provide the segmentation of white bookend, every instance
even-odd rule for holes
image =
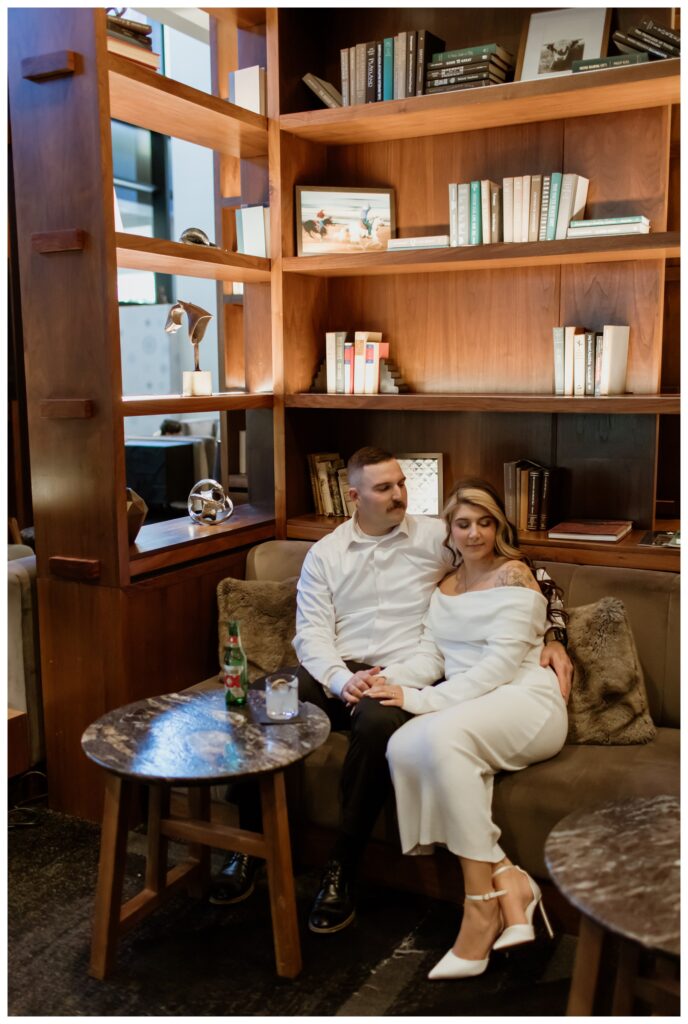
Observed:
[[[523,175],[522,202],[521,231],[521,242],[529,242],[530,205],[531,189],[531,175]]]
[[[470,183],[463,183],[458,185],[458,218],[457,241],[457,246],[467,246],[469,243],[470,219]]]
[[[266,74],[264,67],[256,66],[235,70],[229,73],[229,87],[230,101],[239,106],[259,114],[266,114]]]
[[[586,350],[584,333],[579,333],[574,335],[573,343],[574,353],[573,384],[573,394],[576,396],[585,396],[585,352]]]
[[[565,327],[556,325],[553,329],[554,380],[554,394],[563,396],[565,394],[564,387],[564,337]]]
[[[337,390],[336,385],[336,332],[326,332],[326,370],[327,394],[335,394]]]
[[[518,243],[522,241],[522,216],[523,194],[523,176],[515,176],[513,180],[513,242]]]
[[[603,342],[601,366],[600,395],[606,395],[624,394],[625,390],[630,328],[624,325],[603,325]]]
[[[458,245],[458,184],[454,183],[448,184],[449,200],[449,228],[450,246],[454,247]]]
[[[502,203],[503,207],[503,242],[510,243],[514,241],[513,232],[513,210],[514,188],[514,177],[507,177],[503,179]]]

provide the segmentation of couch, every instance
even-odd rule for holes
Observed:
[[[516,773],[501,773],[495,780],[494,813],[502,832],[502,844],[511,857],[535,876],[548,877],[544,860],[544,843],[551,828],[569,812],[624,798],[679,793],[680,592],[678,574],[658,571],[540,562],[562,589],[567,609],[589,604],[609,595],[622,599],[625,606],[643,671],[651,716],[657,728],[656,737],[648,744],[616,746],[566,745],[556,757]],[[328,830],[337,828],[339,816],[339,777],[348,742],[347,733],[332,733],[325,744],[304,761],[298,788],[298,807],[289,811],[303,822]],[[253,548],[247,558],[246,579],[284,580],[298,575],[309,541],[268,541]],[[379,819],[373,837],[400,849],[392,806]]]

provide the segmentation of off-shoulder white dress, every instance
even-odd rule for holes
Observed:
[[[384,671],[388,681],[404,686],[404,708],[416,716],[394,733],[388,745],[387,754],[395,790],[402,848],[405,853],[431,853],[434,845],[440,843],[459,856],[496,863],[505,856],[498,843],[500,831],[492,820],[491,810],[494,773],[501,770],[515,771],[555,755],[563,746],[567,732],[567,712],[554,671],[539,665],[546,625],[547,600],[534,590],[515,587],[500,587],[453,596],[434,591],[426,617],[424,636],[417,655],[404,664],[390,666]],[[436,670],[439,656],[444,659],[445,681],[432,687],[427,678],[438,678]]]

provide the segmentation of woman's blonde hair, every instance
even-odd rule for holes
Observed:
[[[528,562],[519,547],[516,528],[507,518],[502,500],[493,487],[485,481],[477,478],[466,478],[455,485],[449,498],[445,504],[442,514],[447,528],[445,546],[453,553],[455,564],[459,565],[460,557],[451,542],[451,526],[453,517],[457,507],[464,503],[475,507],[482,508],[496,521],[495,552],[501,556]]]

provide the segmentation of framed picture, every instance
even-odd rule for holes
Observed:
[[[388,240],[395,234],[395,217],[393,189],[296,186],[296,228],[297,252],[299,256],[351,253],[386,250]]]
[[[531,15],[521,43],[515,76],[516,81],[524,81],[551,78],[571,74],[573,61],[606,55],[609,34],[611,10],[603,8],[581,8],[539,12]]]
[[[403,453],[395,456],[405,476],[408,495],[407,511],[411,514],[439,515],[443,505],[443,453]]]

